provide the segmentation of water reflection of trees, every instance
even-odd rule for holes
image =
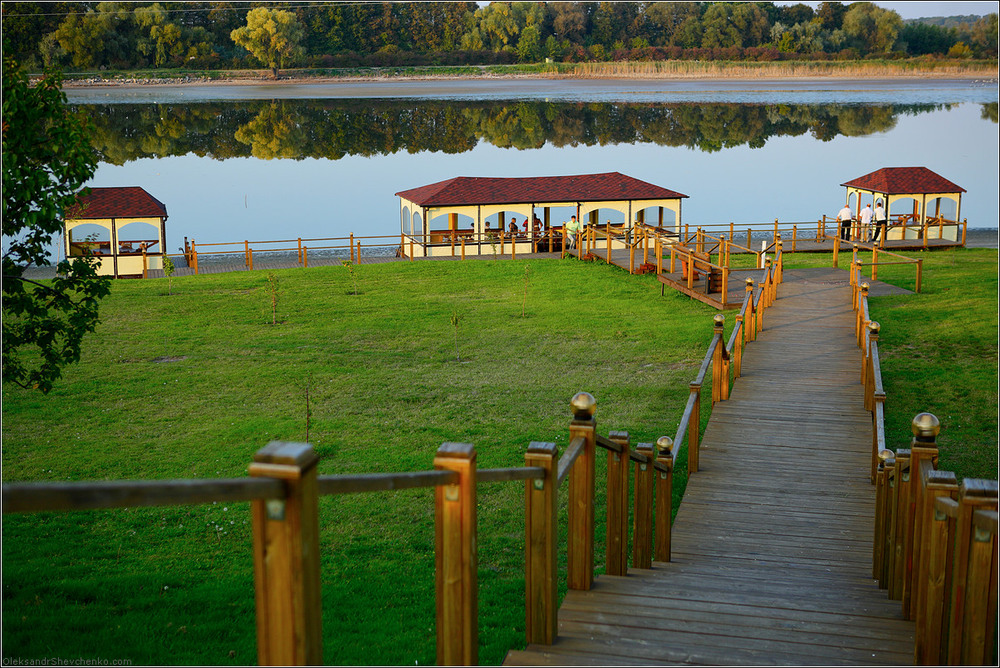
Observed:
[[[104,161],[115,165],[142,158],[191,154],[218,159],[251,156],[264,159],[340,158],[346,155],[368,156],[427,151],[457,153],[470,150],[481,140],[504,148],[649,143],[711,152],[737,146],[762,147],[771,137],[810,135],[824,142],[841,135],[860,136],[892,129],[900,115],[911,115],[950,108],[950,105],[773,105],[681,103],[676,104],[515,101],[476,102],[351,99],[218,102],[187,104],[141,104],[79,105],[94,120],[97,130],[93,143]],[[995,120],[996,107],[982,113]]]

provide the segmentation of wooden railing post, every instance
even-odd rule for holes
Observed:
[[[712,377],[712,404],[728,399],[728,371],[724,363],[725,352],[724,331],[724,315],[716,314],[713,318],[713,335],[717,343],[713,352]]]
[[[891,529],[892,550],[890,554],[888,595],[891,600],[902,600],[902,587],[906,555],[904,547],[908,539],[908,532],[910,512],[911,484],[910,449],[900,449],[896,452],[895,461],[895,483],[893,490]]]
[[[353,233],[349,233],[349,244],[350,260],[352,263],[356,263],[354,252],[355,251],[354,246],[354,238]]]
[[[958,490],[957,480],[953,472],[932,470],[927,472],[924,482],[925,486],[924,508],[921,514],[923,545],[920,574],[921,580],[915,596],[916,620],[914,637],[915,663],[919,665],[932,665],[940,662],[944,635],[947,631],[945,623],[949,601],[946,595],[947,564],[952,543],[950,539],[952,523],[947,516],[936,508],[936,500],[943,497],[949,500]]]
[[[840,242],[841,240],[839,234],[836,234],[833,239],[832,267],[837,270],[838,266],[838,262],[840,247]]]
[[[435,492],[437,665],[478,665],[478,560],[477,555],[476,452],[471,444],[446,442],[441,445],[434,458],[434,469],[455,471],[460,476],[456,484],[438,486]]]
[[[962,644],[961,661],[963,665],[990,665],[995,662],[994,653],[997,618],[997,576],[995,568],[997,553],[998,515],[994,496],[993,510],[975,509],[972,518],[972,536],[969,551],[965,617],[966,624]]]
[[[912,603],[916,577],[921,565],[919,560],[922,544],[923,526],[918,511],[923,508],[923,469],[932,470],[938,457],[936,439],[940,426],[938,419],[930,413],[921,413],[914,417],[910,426],[913,434],[910,451],[910,476],[911,480],[905,531],[903,584],[901,597],[903,615],[910,620],[915,619],[915,609]]]
[[[656,441],[657,453],[657,462],[665,467],[667,471],[656,471],[656,485],[655,498],[656,502],[654,534],[655,538],[654,557],[657,561],[668,562],[671,558],[671,527],[672,505],[673,440],[666,436],[662,436]]]
[[[652,568],[653,548],[653,517],[654,483],[654,465],[655,457],[652,444],[646,443],[640,443],[635,450],[646,457],[647,462],[635,462],[635,479],[633,518],[633,567],[647,569]]]
[[[656,268],[656,271],[658,276],[662,274],[662,242],[658,234],[655,239]]]
[[[248,240],[245,240],[244,244],[245,248],[244,247],[245,253],[245,266],[251,269],[252,265],[250,258],[251,251]]]
[[[689,390],[690,394],[695,395],[695,401],[689,419],[687,430],[688,456],[688,474],[697,473],[699,464],[700,424],[701,385],[692,381],[689,385]]]
[[[735,323],[734,327],[738,333],[734,340],[733,361],[733,377],[734,381],[741,376],[742,360],[743,342],[745,333],[744,314],[738,313],[735,317]]]
[[[921,293],[922,271],[922,259],[918,259],[916,269],[916,278],[915,293]]]
[[[875,540],[877,544],[874,549],[877,560],[874,574],[880,589],[888,589],[889,573],[889,565],[892,553],[892,529],[893,505],[895,482],[895,454],[888,450],[879,453],[880,463],[879,467],[880,471],[876,481],[876,513]],[[878,486],[881,480],[881,493]]]
[[[610,575],[624,576],[627,572],[628,564],[627,556],[628,538],[628,493],[629,487],[628,476],[630,441],[628,432],[616,431],[609,433],[609,439],[623,448],[620,453],[608,449],[607,466],[607,510],[606,533],[606,573]]]
[[[593,396],[585,392],[581,392],[573,397],[571,404],[574,416],[569,428],[569,442],[580,436],[585,439],[585,446],[570,470],[568,497],[568,546],[567,550],[568,584],[569,589],[589,590],[593,580],[594,546],[594,507],[595,473],[596,423],[594,416],[596,402]]]
[[[526,643],[553,644],[557,634],[558,609],[557,594],[557,486],[558,452],[554,443],[531,442],[525,457],[525,466],[545,468],[545,478],[525,480],[525,505],[526,542],[525,569],[526,604]]]
[[[744,344],[755,340],[756,327],[755,320],[755,310],[753,300],[754,279],[749,277],[745,279],[745,290],[749,297],[744,324],[743,336]]]
[[[887,464],[893,457],[893,453],[889,450],[883,450],[878,453],[878,465],[874,476],[875,490],[875,504],[872,569],[872,575],[875,580],[881,580],[884,560],[885,534],[885,525],[887,516],[886,507],[886,501],[888,492],[887,477]]]
[[[303,246],[302,251],[302,260],[303,268],[308,268],[308,250],[307,246]]]
[[[297,238],[298,252],[299,258],[299,262],[301,265],[303,261],[302,256],[302,240],[301,238]],[[403,235],[401,233],[401,247],[402,245],[402,237]]]
[[[318,457],[310,445],[301,443],[271,442],[256,453],[249,469],[249,476],[277,478],[285,482],[285,498],[251,501],[253,541],[258,659],[259,665],[318,665],[323,663],[319,563],[318,495],[316,466]]]
[[[983,611],[975,610],[969,605],[978,599],[976,590],[989,588],[989,568],[985,568],[987,577],[974,581],[971,577],[975,571],[977,577],[982,577],[982,570],[969,568],[974,540],[973,513],[979,509],[997,510],[998,484],[995,480],[964,479],[960,485],[958,495],[958,510],[955,522],[954,547],[952,555],[950,621],[947,637],[947,653],[944,662],[949,665],[967,664],[966,655],[983,654],[985,643],[994,643],[994,637],[985,638],[983,632],[986,621],[983,617]]]

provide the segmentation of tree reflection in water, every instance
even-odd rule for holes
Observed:
[[[916,115],[953,107],[948,104],[904,105],[819,105],[720,103],[684,103],[668,104],[592,102],[414,100],[410,99],[292,99],[276,101],[223,101],[187,104],[135,104],[73,105],[95,120],[94,144],[102,162],[119,166],[133,160],[192,154],[219,160],[238,157],[299,159],[320,158],[336,160],[346,156],[372,156],[423,152],[461,153],[472,150],[481,140],[501,148],[525,149],[552,146],[599,146],[619,144],[651,144],[713,152],[740,146],[762,148],[770,138],[811,134],[816,140],[829,141],[841,135],[855,137],[891,130],[902,115]],[[982,117],[997,123],[997,103],[983,104]]]

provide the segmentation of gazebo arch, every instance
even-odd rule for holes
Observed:
[[[925,167],[897,167],[880,169],[842,184],[847,188],[847,203],[854,195],[857,199],[855,212],[867,203],[875,204],[880,198],[885,206],[890,225],[885,240],[922,239],[932,225],[936,228],[939,238],[957,241],[959,236],[961,205],[961,196],[966,190]],[[954,219],[948,218],[941,210],[941,200],[949,200],[955,203]],[[912,200],[912,205],[903,210],[900,205],[907,200]],[[933,204],[933,212],[928,210]]]
[[[661,222],[663,209],[674,212],[675,231],[679,232],[681,201],[686,195],[615,172],[569,176],[489,178],[485,177],[458,177],[396,193],[401,207],[424,212],[424,221],[438,220],[443,214],[449,214],[449,228],[429,232],[426,224],[423,238],[412,234],[413,254],[422,256],[454,254],[456,241],[471,241],[464,251],[474,253],[491,253],[490,244],[484,244],[485,219],[496,214],[512,214],[519,220],[536,220],[539,209],[543,215],[538,224],[545,233],[561,228],[549,219],[551,209],[570,209],[583,222],[593,212],[606,209],[621,212],[628,230],[644,222],[638,214],[655,206],[660,213],[656,219]],[[530,232],[510,239],[516,252],[531,252],[534,235]],[[457,229],[457,215],[467,216],[473,220],[472,230]],[[408,252],[411,247],[404,230],[404,251]],[[495,236],[501,232],[493,226],[489,233]],[[504,217],[505,227],[510,222]]]
[[[97,274],[118,277],[144,277],[148,269],[162,269],[166,243],[165,226],[167,215],[166,206],[139,186],[91,188],[87,194],[79,196],[76,204],[67,210],[64,226],[64,251],[67,257],[82,255],[99,256]],[[142,223],[150,226],[155,235],[148,238],[120,239],[119,231],[134,223]],[[108,231],[109,239],[92,240],[75,237],[74,230],[95,224]]]

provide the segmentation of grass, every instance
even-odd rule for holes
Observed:
[[[617,268],[571,260],[533,262],[525,298],[525,262],[408,263],[355,267],[360,294],[344,266],[281,271],[277,323],[273,326],[271,297],[264,271],[175,278],[169,297],[165,280],[118,281],[102,308],[102,326],[84,343],[85,354],[47,397],[4,387],[3,453],[4,481],[242,477],[255,451],[272,439],[303,440],[305,432],[305,386],[310,383],[310,439],[321,456],[320,474],[427,470],[442,441],[473,442],[481,468],[520,466],[530,440],[567,443],[571,395],[585,389],[598,397],[598,430],[628,429],[637,443],[675,432],[692,379],[712,333],[712,311],[677,294],[659,299],[654,276],[625,280]],[[4,517],[4,657],[76,656],[132,659],[134,663],[243,664],[256,661],[248,503]],[[321,500],[325,660],[336,665],[434,663],[433,502],[429,489],[393,493],[326,497]],[[508,649],[523,642],[523,484],[485,485],[480,496],[481,661],[499,664]],[[460,315],[458,363],[452,314]]]
[[[84,344],[84,360],[69,368],[49,396],[3,387],[3,480],[9,481],[242,477],[255,451],[273,439],[302,440],[306,429],[306,386],[310,397],[310,439],[321,456],[320,474],[427,470],[442,441],[473,442],[481,468],[519,466],[530,440],[567,444],[570,396],[583,389],[597,396],[599,433],[626,428],[635,444],[673,434],[712,330],[713,310],[671,291],[660,299],[655,275],[631,276],[597,262],[486,261],[356,265],[359,295],[345,266],[277,271],[282,291],[275,325],[264,271],[175,278],[171,296],[164,280],[118,281],[102,306],[102,325]],[[150,664],[248,664],[256,660],[248,503],[6,516],[3,521],[3,658],[82,657]],[[994,249],[911,253],[925,262],[923,294],[872,299],[872,316],[881,322],[890,448],[906,447],[912,415],[929,409],[942,419],[941,464],[963,476],[996,477],[997,253]],[[429,489],[324,498],[320,500],[325,662],[336,665],[434,663],[433,500]],[[518,482],[482,486],[479,499],[480,661],[492,665],[523,643],[523,487]],[[912,267],[885,267],[879,278],[905,286],[914,279]],[[795,254],[786,266],[826,266],[829,254]],[[675,493],[680,494],[686,478],[682,451]],[[598,562],[603,558],[603,527],[597,527]]]

